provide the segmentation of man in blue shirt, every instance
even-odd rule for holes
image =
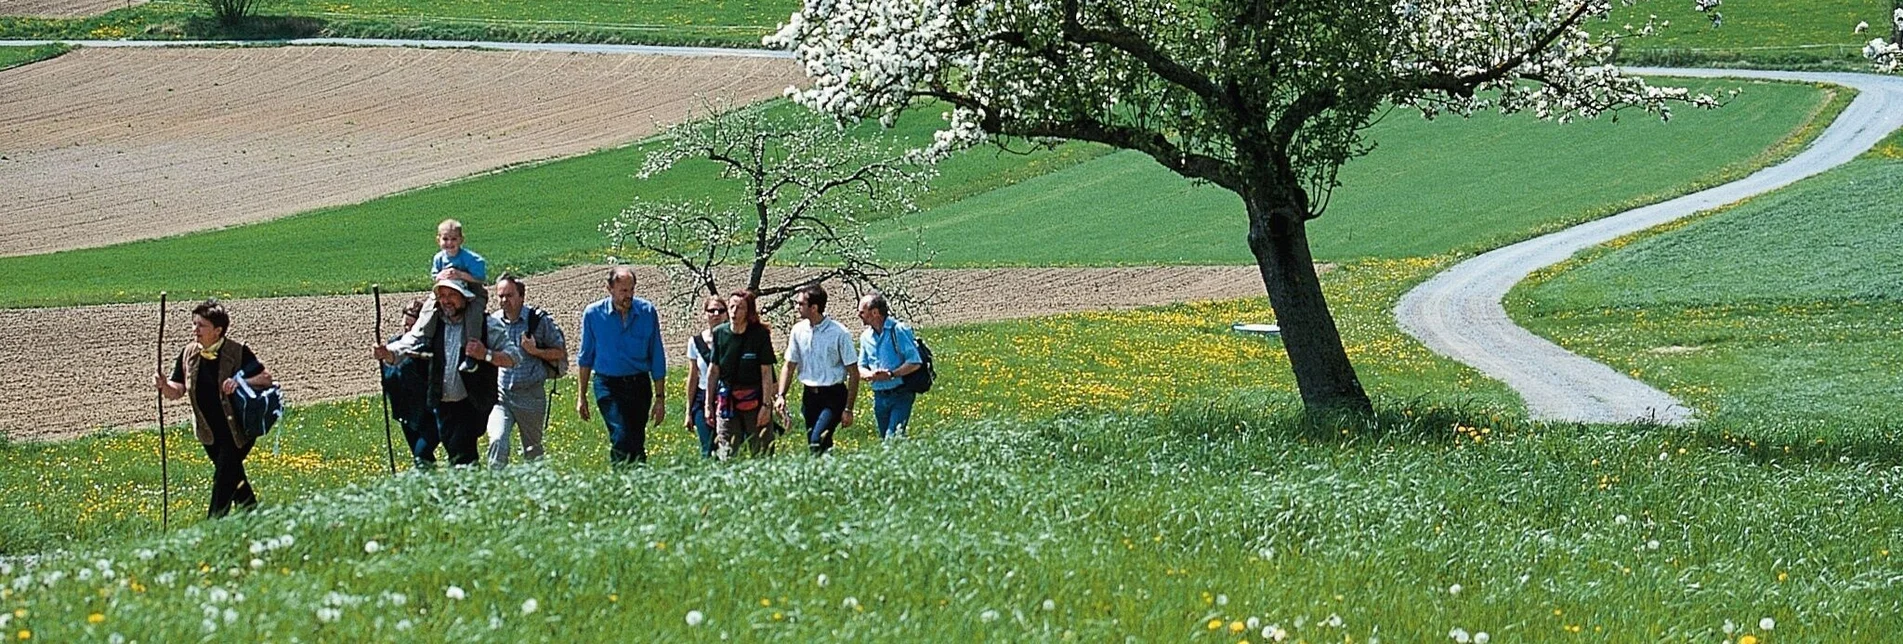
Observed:
[[[591,384],[596,403],[609,434],[611,464],[623,465],[646,461],[645,430],[650,419],[658,425],[665,418],[665,355],[657,310],[648,300],[633,297],[636,280],[632,267],[618,265],[610,270],[607,282],[608,296],[587,306],[582,313],[580,348],[577,360],[577,382]],[[589,420],[588,387],[578,386],[577,412],[584,421]]]
[[[917,393],[902,388],[902,377],[921,368],[923,362],[917,350],[914,332],[910,326],[891,317],[887,301],[880,294],[870,294],[861,299],[858,309],[859,319],[867,326],[861,335],[858,353],[858,367],[862,379],[869,382],[874,395],[874,410],[881,440],[904,436]]]

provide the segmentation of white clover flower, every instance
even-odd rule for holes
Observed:
[[[1456,583],[1449,586],[1448,591],[1449,595],[1458,595],[1462,592],[1463,588],[1461,584]]]
[[[1278,642],[1284,641],[1288,635],[1286,631],[1277,625],[1264,626],[1261,632],[1263,639]]]
[[[1225,594],[1218,594],[1215,599],[1216,605],[1221,606],[1226,606],[1229,602],[1229,597]]]
[[[265,547],[263,543],[256,541],[251,541],[249,547],[249,552],[254,555],[263,553],[265,551]]]
[[[685,621],[688,626],[693,627],[700,626],[705,620],[703,613],[697,610],[689,610],[685,616]]]
[[[254,570],[263,568],[265,562],[259,558],[254,558],[249,561],[249,567]]]
[[[859,601],[854,596],[848,596],[842,600],[842,607],[850,609],[857,608],[859,605]]]
[[[452,585],[446,588],[446,597],[455,600],[462,600],[466,598],[466,594],[464,590],[458,586]]]
[[[815,580],[817,586],[822,587],[828,586],[830,581],[827,575],[820,573]]]
[[[1614,518],[1615,524],[1622,525],[1628,524],[1630,520],[1628,516],[1624,514],[1619,514]]]
[[[1659,549],[1661,545],[1659,541],[1655,539],[1647,541],[1646,546],[1647,550],[1655,551]]]
[[[1474,644],[1489,644],[1490,640],[1490,636],[1486,631],[1481,631],[1473,634],[1473,640]]]
[[[333,622],[341,617],[341,610],[333,607],[323,607],[316,610],[316,615],[320,622],[328,623]]]
[[[996,621],[999,617],[999,613],[995,610],[987,609],[980,614],[981,621],[987,623]]]
[[[1333,628],[1340,628],[1343,624],[1343,619],[1337,614],[1331,614],[1328,619],[1323,623],[1326,625]]]
[[[395,624],[395,628],[399,631],[407,631],[414,627],[410,619],[404,619],[399,621]]]
[[[1456,627],[1449,631],[1448,635],[1451,639],[1459,644],[1470,644],[1471,637],[1465,629]]]
[[[1737,628],[1736,624],[1731,619],[1726,619],[1721,626],[1721,630],[1725,635],[1730,635],[1736,632]]]
[[[374,554],[380,551],[382,548],[381,544],[375,540],[370,540],[364,543],[363,549],[366,554]]]
[[[1766,631],[1774,630],[1775,626],[1775,620],[1771,617],[1766,616],[1760,619],[1758,624],[1760,629]]]
[[[523,615],[529,615],[539,611],[539,602],[534,598],[527,598],[522,604],[520,610]]]

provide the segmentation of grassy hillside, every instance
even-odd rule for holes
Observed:
[[[1348,166],[1334,207],[1310,232],[1318,257],[1335,261],[1364,257],[1406,257],[1482,248],[1682,192],[1690,184],[1709,182],[1761,165],[1789,150],[1779,142],[1806,140],[1848,100],[1843,93],[1825,110],[1826,92],[1807,86],[1751,83],[1731,105],[1714,112],[1681,114],[1668,124],[1645,118],[1560,125],[1491,116],[1429,124],[1399,113],[1376,127],[1377,152]],[[492,174],[372,201],[242,227],[49,255],[0,258],[0,268],[22,286],[0,295],[0,307],[150,300],[160,289],[184,297],[360,292],[376,281],[390,288],[422,288],[421,262],[434,252],[433,225],[445,216],[457,216],[469,226],[469,244],[498,267],[535,272],[598,258],[605,242],[597,226],[636,196],[651,199],[721,195],[708,167],[689,167],[642,183],[631,178],[645,149],[638,146]],[[976,149],[942,165],[926,211],[874,231],[893,244],[911,240],[910,227],[924,228],[943,265],[1246,263],[1241,206],[1228,192],[1193,185],[1130,153],[1107,156],[1101,147],[1073,145],[1029,156]],[[288,282],[277,270],[234,272],[225,266],[167,261],[212,250],[243,256],[274,256],[293,265],[326,267]],[[926,141],[939,122],[935,111],[903,118],[895,135],[906,141]],[[106,274],[98,266],[173,264],[165,273]]]
[[[1882,435],[1903,424],[1895,403],[1903,378],[1903,294],[1893,277],[1903,273],[1903,223],[1894,207],[1903,196],[1903,161],[1873,156],[1754,200],[1664,230],[1629,237],[1546,273],[1516,291],[1509,310],[1529,328],[1568,347],[1665,388],[1712,416],[1775,420],[1784,439],[1820,433],[1860,436]]]
[[[1487,113],[1466,121],[1426,121],[1399,109],[1368,133],[1378,147],[1368,156],[1348,162],[1327,213],[1309,226],[1315,257],[1332,262],[1364,257],[1413,257],[1490,248],[1531,235],[1685,192],[1687,187],[1738,176],[1791,149],[1777,147],[1811,123],[1825,100],[1816,88],[1784,84],[1746,84],[1741,95],[1717,112],[1682,110],[1669,122],[1636,117],[1559,125]],[[1137,153],[1123,152],[907,218],[906,224],[922,228],[941,265],[1235,264],[1254,261],[1246,248],[1246,223],[1240,199],[1219,187],[1193,184]],[[1692,86],[1705,91],[1722,91],[1738,84],[1699,82]],[[911,235],[893,232],[894,246],[910,243]]]
[[[1773,641],[1880,641],[1903,625],[1892,605],[1903,511],[1883,500],[1902,481],[1893,463],[1764,457],[1675,430],[1533,426],[1444,411],[1397,410],[1375,426],[1304,425],[1277,414],[1222,406],[1148,417],[992,421],[957,425],[899,445],[849,451],[822,461],[795,456],[721,466],[681,462],[633,470],[522,468],[382,479],[236,518],[0,566],[15,611],[7,629],[46,640],[104,639],[121,632],[155,640],[381,639],[603,640],[636,632],[670,642],[739,639],[1148,640],[1437,641],[1457,629],[1513,640],[1630,639],[1719,640],[1729,633]]]

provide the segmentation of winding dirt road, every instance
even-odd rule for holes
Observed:
[[[1680,424],[1693,420],[1693,411],[1668,394],[1596,362],[1570,352],[1513,324],[1501,304],[1508,291],[1534,271],[1568,259],[1580,250],[1700,212],[1773,190],[1848,162],[1903,125],[1903,78],[1863,74],[1646,68],[1629,70],[1637,74],[1689,77],[1728,77],[1829,83],[1853,87],[1861,93],[1809,148],[1787,161],[1731,183],[1595,221],[1479,255],[1449,269],[1406,294],[1395,309],[1401,327],[1436,352],[1459,361],[1509,385],[1523,397],[1534,418],[1576,422],[1609,423],[1641,421]]]

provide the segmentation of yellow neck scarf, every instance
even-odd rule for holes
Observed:
[[[202,347],[200,351],[201,358],[205,360],[216,360],[225,340],[223,338],[208,347]]]

